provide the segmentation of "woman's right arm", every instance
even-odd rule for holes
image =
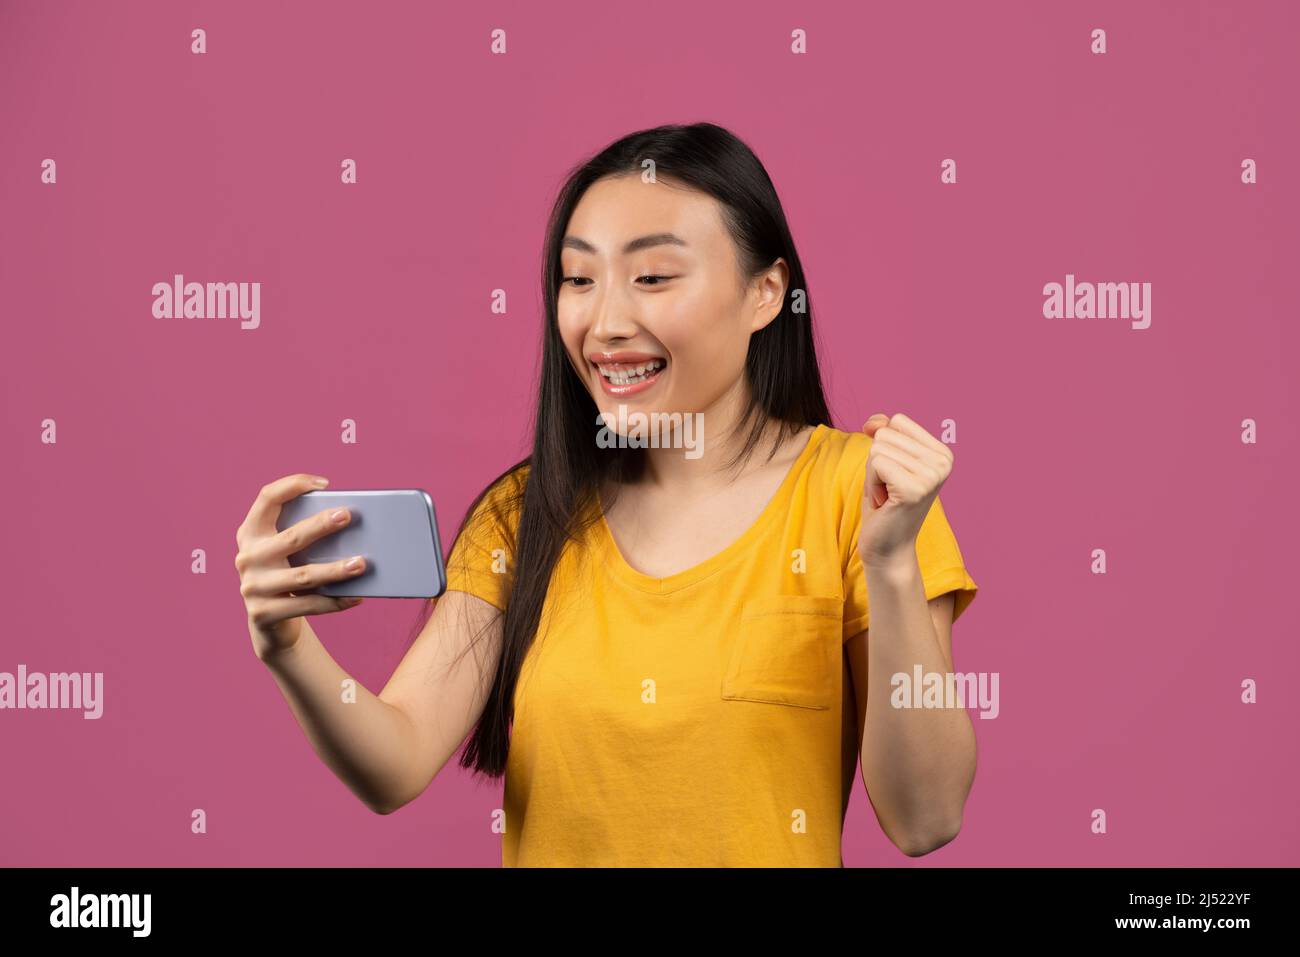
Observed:
[[[419,796],[466,739],[482,714],[500,653],[501,613],[482,598],[451,590],[437,601],[431,618],[378,696],[354,681],[353,701],[344,701],[343,683],[351,678],[332,657],[306,622],[298,640],[289,649],[261,656],[319,757],[375,813],[388,814]],[[477,633],[483,632],[477,647],[467,647]]]
[[[323,511],[281,531],[274,529],[282,503],[316,487],[308,475],[293,475],[263,487],[235,537],[240,550],[236,558],[255,654],[268,668],[316,752],[331,770],[374,812],[387,814],[418,796],[468,736],[482,713],[501,651],[501,612],[482,598],[451,590],[436,602],[431,618],[378,696],[350,677],[326,650],[306,621],[305,615],[333,613],[355,606],[355,600],[297,593],[359,573],[346,568],[344,561],[290,567],[286,557],[347,524],[350,514],[338,523]],[[344,683],[350,681],[352,690],[346,696]]]

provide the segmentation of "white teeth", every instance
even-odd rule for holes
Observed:
[[[628,385],[647,380],[649,375],[661,369],[665,364],[664,360],[656,359],[621,369],[617,369],[611,366],[598,364],[599,371],[613,384],[618,385]]]

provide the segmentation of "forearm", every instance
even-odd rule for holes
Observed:
[[[404,713],[376,696],[341,669],[304,619],[302,636],[287,650],[262,659],[318,755],[333,772],[372,810],[386,814],[406,799],[415,765],[415,730]]]
[[[974,730],[964,707],[925,708],[914,700],[911,707],[895,707],[895,674],[903,674],[910,685],[917,665],[924,674],[936,673],[945,677],[953,670],[936,635],[914,551],[906,559],[886,565],[866,565],[865,572],[870,611],[868,639],[869,685],[861,753],[863,779],[882,827],[894,843],[909,853],[924,853],[951,840],[959,829],[963,806],[974,777],[976,758]]]

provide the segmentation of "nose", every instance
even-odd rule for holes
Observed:
[[[590,333],[592,338],[600,342],[606,342],[618,339],[632,339],[636,334],[638,327],[633,315],[628,292],[621,290],[597,291],[597,300],[592,307]]]

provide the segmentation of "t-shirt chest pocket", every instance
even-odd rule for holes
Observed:
[[[816,709],[829,709],[834,702],[841,665],[843,601],[837,597],[769,595],[746,602],[742,607],[740,630],[723,674],[721,697],[725,699],[762,702]]]

